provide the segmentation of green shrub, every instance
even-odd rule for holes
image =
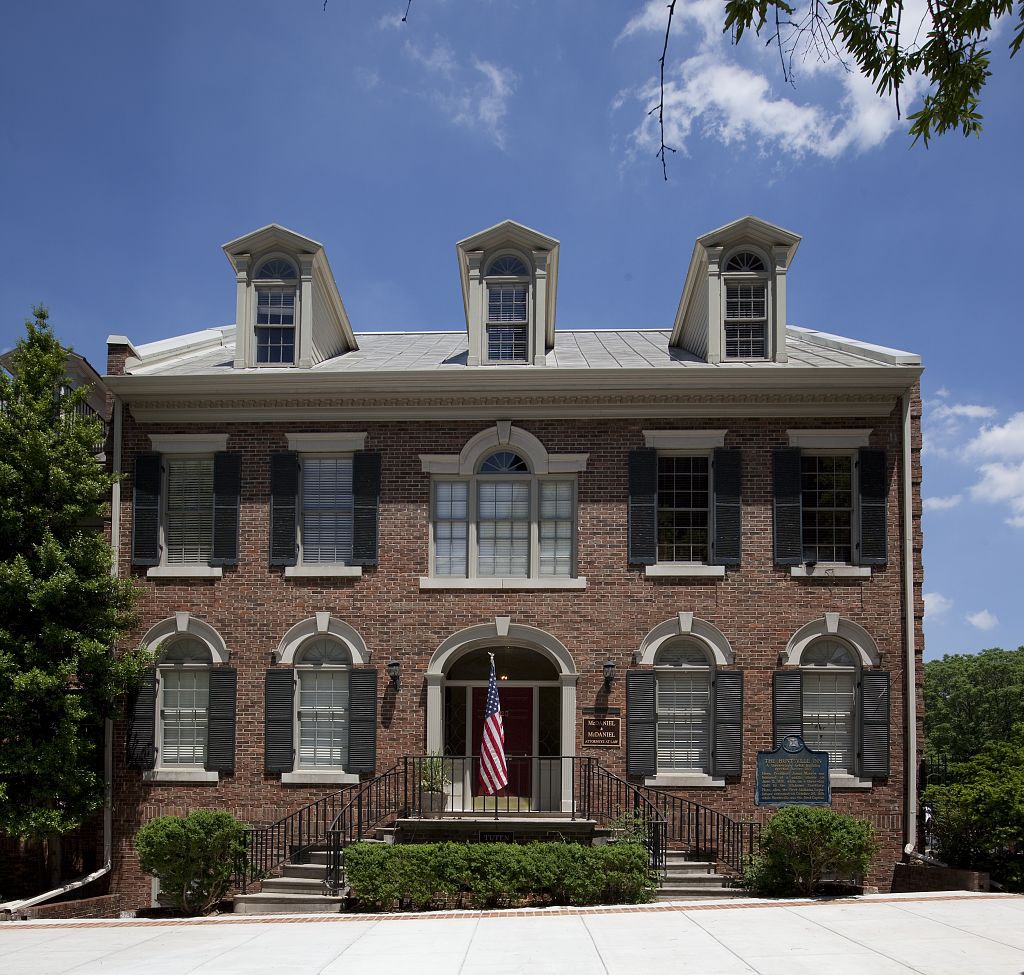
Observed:
[[[476,908],[500,907],[522,902],[566,904],[637,903],[652,900],[654,888],[646,847],[625,842],[592,848],[572,843],[490,844],[355,844],[345,850],[346,880],[353,896],[367,909],[384,910],[403,905],[423,910],[433,902],[466,903]]]
[[[246,826],[225,811],[197,810],[184,817],[165,816],[151,820],[140,829],[135,838],[135,847],[139,854],[141,869],[159,878],[161,895],[169,899],[175,908],[189,915],[203,914],[224,897],[231,886],[235,870],[245,853]]]
[[[864,876],[877,846],[870,823],[823,807],[788,806],[780,810],[761,831],[759,852],[753,857],[745,875],[745,883],[755,893],[765,896],[809,895],[821,890],[823,880],[831,876]]]

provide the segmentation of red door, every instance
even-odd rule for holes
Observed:
[[[499,692],[505,741],[505,750],[509,782],[507,789],[503,791],[507,796],[531,797],[531,758],[533,747],[533,687],[499,687]],[[472,753],[479,754],[482,737],[487,688],[477,687],[473,689],[472,742]],[[473,781],[474,795],[479,793],[479,784]]]

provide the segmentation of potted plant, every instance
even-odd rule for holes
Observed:
[[[446,788],[451,782],[451,764],[440,754],[426,755],[422,760],[420,768],[420,805],[423,813],[443,812],[447,806],[448,795]]]

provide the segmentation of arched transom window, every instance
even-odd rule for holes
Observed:
[[[694,640],[681,639],[668,642],[659,649],[655,657],[657,696],[657,769],[659,773],[710,773],[710,750],[712,666],[706,650]]]
[[[855,714],[857,678],[859,671],[856,654],[842,641],[822,637],[803,650],[800,661],[803,708],[803,736],[808,748],[829,752],[830,771],[849,774],[854,774],[856,754],[855,730],[856,726]]]
[[[349,714],[349,675],[352,661],[349,651],[340,641],[327,637],[319,637],[309,641],[296,655],[296,673],[298,688],[296,706],[297,768],[343,770],[348,760]]]
[[[198,638],[184,636],[172,641],[165,641],[160,648],[158,668],[159,690],[159,766],[203,768],[206,760],[210,667],[212,660],[209,648]]]

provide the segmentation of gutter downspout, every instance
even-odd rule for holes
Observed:
[[[913,525],[913,497],[912,480],[910,392],[906,390],[901,397],[902,415],[902,454],[903,534],[904,618],[906,658],[905,673],[906,756],[904,773],[906,794],[905,799],[905,837],[907,846],[911,851],[916,846],[918,835],[917,701],[916,694],[916,671],[914,578]]]
[[[24,910],[85,886],[110,873],[112,869],[112,824],[113,720],[107,717],[104,722],[104,798],[103,821],[103,866],[99,869],[56,888],[30,898],[0,903],[0,920],[11,920]],[[111,546],[112,552],[111,575],[115,577],[119,576],[120,524],[120,481],[115,479],[111,493]],[[119,476],[122,456],[122,403],[119,398],[113,397],[113,473]]]

